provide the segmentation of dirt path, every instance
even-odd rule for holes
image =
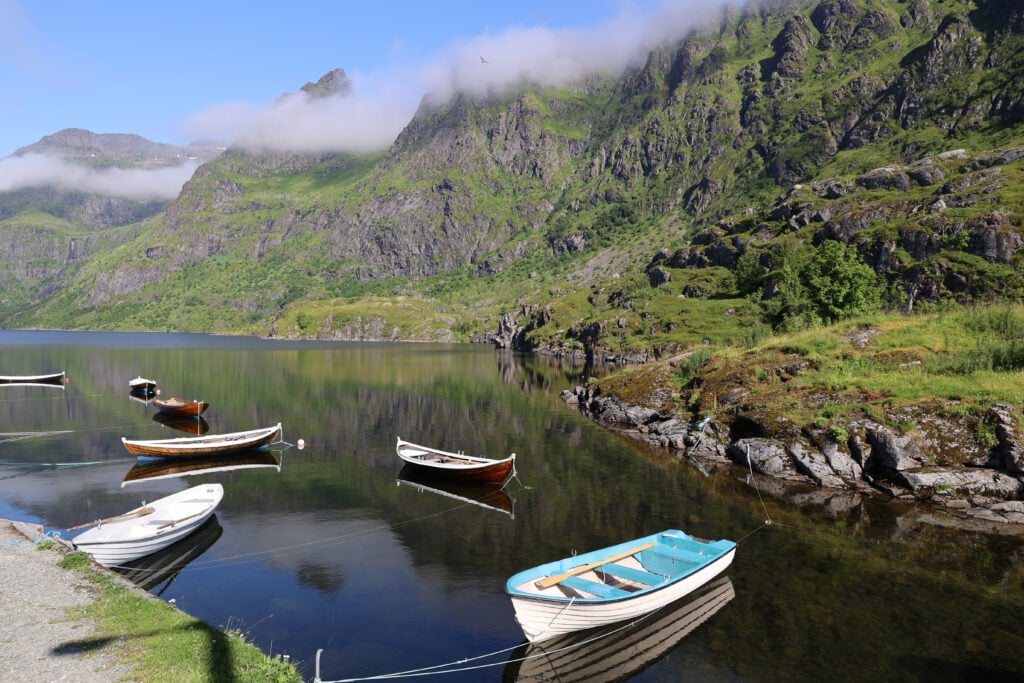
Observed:
[[[0,680],[20,683],[41,681],[108,682],[131,680],[129,666],[117,662],[119,642],[93,638],[95,627],[89,620],[69,617],[65,608],[89,604],[95,600],[95,589],[84,574],[57,567],[62,554],[53,550],[42,550],[8,520],[0,519]]]

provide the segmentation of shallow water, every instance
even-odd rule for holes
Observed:
[[[520,680],[569,679],[580,669],[585,680],[909,680],[1018,679],[1024,672],[1024,542],[1015,530],[964,530],[928,513],[850,494],[774,493],[772,482],[742,480],[742,470],[705,475],[694,465],[642,449],[592,424],[562,404],[557,394],[579,382],[580,369],[476,346],[272,342],[247,338],[120,333],[0,332],[0,375],[68,371],[67,388],[0,387],[0,516],[34,521],[69,538],[67,527],[127,510],[190,485],[219,480],[226,489],[214,523],[177,551],[188,564],[176,568],[173,557],[148,558],[132,575],[149,589],[217,627],[239,629],[267,652],[289,655],[311,679],[318,649],[323,681],[363,677],[447,664],[442,680]],[[567,661],[525,646],[503,586],[508,575],[537,564],[668,528],[739,541],[739,553],[716,600],[695,605],[685,600],[635,626],[566,650]],[[210,401],[204,420],[211,434],[283,423],[285,444],[274,449],[277,465],[121,484],[135,463],[119,442],[121,438],[168,438],[185,434],[154,419],[154,406],[129,399],[128,380],[140,375],[158,381],[162,396]],[[517,475],[503,491],[445,491],[404,480],[394,448],[396,436],[448,449],[495,456],[517,452]],[[549,665],[532,673],[518,658]]]

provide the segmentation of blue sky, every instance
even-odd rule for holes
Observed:
[[[524,78],[554,84],[565,82],[592,68],[616,70],[643,56],[652,45],[707,19],[728,0],[518,0],[514,2],[362,2],[295,0],[277,2],[225,0],[160,2],[0,0],[0,86],[4,92],[3,122],[0,126],[0,162],[17,149],[64,128],[83,128],[99,133],[134,133],[155,141],[182,144],[198,139],[217,139],[242,146],[299,151],[384,149],[407,122],[425,93],[493,92]],[[298,96],[280,97],[336,68],[343,68],[353,83],[353,94],[343,102],[311,103]],[[0,167],[0,192],[11,172]]]

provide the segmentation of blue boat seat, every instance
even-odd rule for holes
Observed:
[[[559,583],[574,590],[581,591],[603,598],[614,598],[631,596],[630,592],[602,583],[588,580],[575,576],[570,576]]]
[[[693,564],[704,564],[714,559],[715,555],[703,555],[692,551],[664,546],[660,546],[653,552],[663,556]]]
[[[651,572],[614,563],[608,563],[600,567],[599,570],[605,573],[622,579],[649,586],[653,586],[661,583],[665,581],[665,577]]]

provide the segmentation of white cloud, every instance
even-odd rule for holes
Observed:
[[[718,16],[724,7],[737,2],[696,0],[665,0],[654,13],[633,12],[627,3],[615,20],[592,28],[557,30],[540,27],[513,27],[493,35],[484,35],[455,43],[424,64],[415,65],[394,63],[373,74],[348,73],[353,83],[352,95],[312,98],[302,93],[283,96],[264,106],[236,103],[214,106],[189,118],[184,127],[193,138],[234,140],[233,145],[255,150],[308,152],[333,151],[367,152],[386,148],[409,122],[425,92],[441,102],[460,91],[476,96],[497,93],[526,81],[548,86],[560,86],[595,72],[617,73],[640,62],[651,48],[668,39],[678,37]]]
[[[170,199],[176,197],[183,185],[195,172],[199,162],[190,161],[180,166],[153,170],[109,168],[105,169],[95,169],[71,163],[55,156],[40,154],[27,154],[0,159],[0,192],[8,192],[29,187],[48,187],[137,200]]]

